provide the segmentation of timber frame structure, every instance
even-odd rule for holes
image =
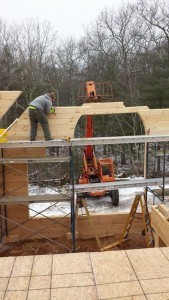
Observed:
[[[1,157],[0,161],[1,165],[1,184],[0,189],[1,197],[0,201],[1,207],[1,241],[6,236],[8,241],[17,242],[26,238],[25,234],[25,230],[31,231],[31,237],[44,237],[40,231],[44,231],[47,239],[52,241],[53,238],[60,237],[70,231],[72,235],[72,245],[69,247],[63,247],[68,251],[76,251],[76,194],[92,190],[105,188],[110,190],[124,187],[158,185],[169,183],[169,178],[160,178],[146,179],[146,154],[144,162],[144,180],[132,180],[128,182],[121,181],[112,183],[106,183],[82,185],[76,185],[74,181],[74,148],[77,146],[105,144],[144,143],[146,151],[148,142],[169,142],[168,127],[169,129],[169,109],[156,109],[150,110],[147,106],[129,107],[125,107],[122,102],[113,102],[111,103],[88,103],[81,106],[73,107],[56,107],[56,114],[49,116],[49,125],[53,135],[54,141],[43,141],[43,134],[39,127],[37,141],[33,142],[29,142],[29,124],[28,109],[24,112],[8,133],[8,143],[1,143]],[[70,158],[66,158],[69,163],[70,160],[71,185],[69,186],[68,195],[34,196],[28,196],[28,163],[40,161],[41,162],[60,162],[65,161],[65,157],[46,158],[46,151],[47,147],[61,147],[69,147]],[[74,139],[74,133],[76,125],[81,116],[89,114],[89,109],[91,115],[115,114],[130,113],[138,113],[143,122],[146,135],[125,137],[106,137],[86,139]],[[35,219],[29,217],[29,203],[46,201],[50,202],[63,201],[68,200],[70,203],[70,218],[65,218],[64,223],[60,218]],[[21,92],[0,92],[0,100],[1,106],[0,117],[2,118]],[[112,233],[112,228],[118,218],[110,219],[110,223],[106,229],[101,232],[101,236],[107,233]],[[91,232],[86,223],[81,226],[82,235],[87,231],[90,236]],[[100,228],[104,222],[104,217],[100,218]],[[23,225],[29,221],[30,226]],[[93,217],[97,223],[97,215]],[[48,230],[49,225],[53,228]],[[64,229],[60,229],[61,224]],[[119,229],[115,233],[119,233]]]

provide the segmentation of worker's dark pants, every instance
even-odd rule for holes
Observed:
[[[31,126],[30,136],[30,140],[34,140],[36,139],[38,123],[40,123],[41,127],[42,127],[45,138],[47,140],[51,139],[51,136],[49,128],[48,120],[46,115],[43,111],[39,110],[29,109],[29,115]]]

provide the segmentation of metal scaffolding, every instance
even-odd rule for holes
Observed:
[[[26,183],[15,188],[8,194],[5,190],[5,173],[4,168],[6,166],[16,172],[25,177],[31,177],[30,174],[25,173],[18,170],[15,166],[15,164],[31,164],[35,163],[42,164],[46,163],[50,166],[51,162],[53,167],[49,167],[48,167],[51,171],[51,168],[56,172],[58,166],[65,162],[72,165],[70,156],[66,157],[53,157],[35,158],[37,157],[25,158],[11,157],[9,158],[3,157],[3,148],[1,148],[1,155],[0,162],[2,165],[3,187],[3,194],[0,200],[0,205],[1,237],[0,235],[1,241],[5,235],[7,236],[15,229],[19,227],[25,230],[25,233],[28,232],[28,235],[25,234],[25,238],[13,244],[13,247],[16,247],[20,242],[24,243],[23,242],[29,239],[33,236],[37,236],[42,239],[45,239],[64,249],[68,252],[74,252],[75,250],[71,244],[68,246],[46,236],[43,232],[45,230],[49,227],[55,224],[66,227],[68,231],[72,231],[73,225],[71,221],[69,226],[62,224],[63,219],[67,217],[67,216],[71,216],[71,220],[74,218],[72,210],[72,206],[74,205],[74,201],[72,199],[72,193],[63,194],[61,188],[58,195],[58,188],[53,188],[56,193],[51,195],[41,195],[19,196],[15,196],[11,195],[15,190],[15,192],[26,185]],[[7,205],[15,205],[17,204],[34,213],[34,215],[28,218],[22,222],[17,222],[8,217],[7,212]],[[46,215],[45,216],[45,212],[51,208],[56,206],[58,202],[62,202],[62,201],[70,203],[70,212],[66,214],[62,217],[55,219]],[[44,226],[39,230],[29,228],[29,221],[38,217],[44,217],[50,221],[50,225]],[[35,203],[43,203],[50,203],[49,207],[37,211],[35,208],[31,208],[28,204]],[[36,175],[36,183],[42,183],[39,178],[41,174]],[[12,224],[12,228],[8,228],[8,223]],[[22,142],[19,142],[21,149],[22,147]],[[47,172],[47,168],[43,172],[43,174]],[[5,225],[3,229],[3,225],[2,227],[3,220]],[[44,182],[43,184],[44,188],[45,186]],[[44,148],[44,142],[43,145]]]
[[[75,162],[74,153],[76,146],[93,145],[136,143],[150,143],[162,142],[164,143],[169,141],[169,135],[162,136],[158,135],[147,135],[143,136],[134,136],[95,138],[69,139],[46,141],[37,141],[33,142],[27,141],[14,141],[1,144],[2,157],[0,158],[0,162],[2,165],[3,184],[5,181],[4,174],[4,166],[7,165],[11,168],[14,168],[15,163],[48,163],[52,162],[59,163],[65,162],[70,163],[70,185],[67,186],[67,193],[57,195],[25,196],[11,196],[6,194],[5,185],[4,186],[4,194],[0,200],[0,212],[1,222],[0,226],[1,230],[1,241],[3,236],[9,234],[8,226],[8,222],[10,222],[15,226],[11,230],[19,226],[30,233],[24,240],[36,235],[42,238],[46,238],[47,240],[56,244],[65,249],[65,251],[74,252],[76,251],[76,206],[78,195],[84,192],[88,192],[92,190],[102,190],[104,189],[109,190],[133,187],[139,187],[141,186],[149,188],[149,186],[155,185],[159,186],[164,185],[169,183],[169,177],[165,177],[165,172],[163,172],[163,177],[159,178],[147,178],[140,180],[132,180],[128,181],[120,180],[114,182],[87,184],[80,185],[75,183],[75,173],[74,166]],[[26,203],[41,202],[52,202],[51,207],[58,201],[69,201],[70,205],[70,213],[64,217],[70,216],[70,225],[67,229],[71,231],[72,238],[70,248],[53,240],[41,233],[45,229],[56,223],[60,224],[60,226],[66,226],[61,223],[62,219],[56,221],[48,216],[47,217],[52,223],[46,227],[36,231],[29,228],[26,225],[29,221],[39,215],[45,217],[45,209],[39,212],[34,209],[34,216],[20,223],[14,221],[8,218],[6,206],[12,204],[18,204],[27,208]],[[9,158],[3,157],[3,149],[7,149],[43,147],[61,147],[68,147],[69,151],[69,157],[62,156],[64,157],[24,158],[13,157]],[[5,230],[2,229],[2,223],[3,219],[5,223]],[[13,246],[15,246],[20,242],[16,242]],[[165,160],[165,151],[164,153],[164,162]]]

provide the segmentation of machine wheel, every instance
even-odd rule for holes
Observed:
[[[119,204],[119,190],[112,190],[109,195],[112,201],[113,206],[118,206]]]

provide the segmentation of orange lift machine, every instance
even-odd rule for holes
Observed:
[[[79,179],[79,184],[96,183],[113,182],[115,181],[114,168],[114,163],[112,158],[103,158],[97,159],[92,145],[86,145],[83,154],[83,172]],[[83,98],[86,103],[96,102],[100,102],[103,97],[108,99],[108,94],[111,90],[111,86],[109,82],[105,83],[100,83],[96,84],[92,81],[86,83],[81,85],[80,89],[79,98],[81,101]],[[110,196],[113,205],[116,206],[119,204],[119,190],[113,190],[109,191],[103,190],[102,191],[98,190],[99,191],[93,191],[89,193],[84,193],[86,194],[82,196],[98,197],[96,198],[101,197],[106,195]],[[86,115],[86,127],[85,129],[86,133],[84,137],[89,138],[93,137],[94,130],[93,127],[93,119],[91,115]],[[96,92],[96,86],[99,93],[97,96]],[[83,96],[84,90],[86,94],[84,98]],[[85,84],[86,90],[84,87]],[[106,91],[106,94],[103,92]]]

